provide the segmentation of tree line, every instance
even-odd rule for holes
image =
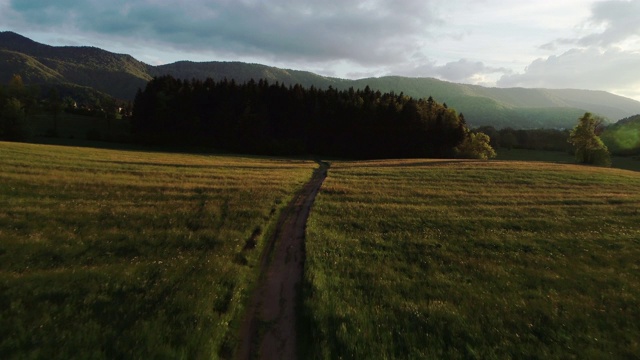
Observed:
[[[491,140],[491,146],[495,148],[512,149],[520,149],[539,150],[554,151],[573,152],[573,148],[568,141],[570,132],[570,129],[514,129],[509,127],[503,128],[498,130],[492,126],[482,126],[474,130],[487,134]]]
[[[0,84],[0,140],[21,141],[29,139],[34,135],[42,135],[32,133],[36,118],[48,118],[51,122],[44,136],[58,136],[58,124],[64,113],[74,114],[88,117],[108,119],[123,119],[131,112],[131,103],[126,101],[119,101],[106,95],[95,95],[85,89],[77,91],[64,85],[55,85],[39,86],[35,84],[25,84],[21,76],[15,73],[7,84]]]
[[[19,75],[14,75],[7,85],[0,87],[0,140],[26,140],[29,136],[29,122],[36,116],[46,115],[52,122],[46,136],[56,136],[59,116],[63,112],[108,119],[131,119],[132,132],[137,142],[159,145],[197,145],[237,152],[277,155],[316,155],[357,158],[460,157],[485,159],[496,156],[493,147],[567,151],[575,154],[578,162],[608,165],[609,151],[599,138],[604,130],[602,120],[586,112],[572,131],[551,129],[516,130],[509,128],[497,130],[490,125],[469,131],[463,115],[431,99],[416,99],[400,94],[372,91],[368,86],[363,90],[347,90],[304,88],[300,85],[288,86],[263,80],[238,84],[232,80],[181,80],[166,76],[156,78],[138,92],[134,104],[118,103],[114,99],[94,100],[91,105],[78,106],[75,100],[54,87],[49,88],[44,97],[37,85],[26,86]]]
[[[232,80],[180,80],[167,75],[155,78],[137,92],[133,106],[132,131],[136,141],[151,144],[196,145],[237,152],[277,155],[316,155],[356,158],[460,157],[486,158],[496,156],[486,135],[473,133],[468,129],[463,115],[432,99],[415,99],[403,94],[383,93],[366,88],[362,90],[346,90],[306,88],[299,85],[287,86],[262,80],[239,84]]]

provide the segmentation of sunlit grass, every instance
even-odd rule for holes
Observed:
[[[230,355],[246,297],[257,276],[256,264],[267,234],[275,223],[279,212],[310,177],[315,163],[306,161],[110,150],[7,143],[0,143],[0,358],[211,358]],[[257,248],[246,249],[247,240],[258,234]]]
[[[511,150],[500,148],[497,152],[497,160],[534,161],[550,162],[559,163],[574,164],[576,160],[572,154],[566,152],[538,150],[518,149],[511,149]],[[628,156],[612,156],[611,159],[612,162],[611,167],[616,168],[636,171],[640,171],[640,161],[636,158]]]
[[[620,358],[632,358],[640,352],[640,228],[640,174],[622,170],[546,163],[406,160],[402,161],[334,162],[313,208],[308,225],[305,297],[305,329],[309,329],[304,347],[304,358]]]

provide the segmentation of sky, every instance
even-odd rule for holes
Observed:
[[[233,0],[0,0],[0,31],[13,31],[48,45],[96,46],[112,52],[129,54],[149,64],[158,65],[182,60],[201,61],[240,61],[313,72],[326,76],[354,79],[390,75],[417,77],[434,77],[446,81],[502,87],[570,88],[608,91],[640,101],[640,0],[540,0],[536,1],[502,0]]]

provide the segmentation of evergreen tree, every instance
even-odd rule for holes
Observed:
[[[13,141],[20,140],[24,140],[27,136],[26,116],[22,104],[18,99],[13,97],[6,99],[0,108],[0,140],[9,140]]]
[[[332,87],[325,90],[294,85],[287,87],[281,84],[269,84],[267,80],[251,81],[239,85],[232,81],[197,80],[185,81],[177,80],[169,76],[154,78],[143,90],[137,93],[133,106],[132,129],[137,141],[160,144],[198,144],[231,151],[280,155],[287,154],[313,154],[353,158],[426,157],[451,157],[455,155],[455,148],[463,141],[468,130],[463,116],[432,99],[413,99],[403,94],[383,93],[366,88],[362,90],[351,89],[340,91]]]
[[[58,124],[59,116],[63,109],[63,104],[58,91],[55,88],[51,88],[48,95],[47,104],[47,109],[51,116],[53,121],[51,131],[51,135],[56,136],[58,135]]]

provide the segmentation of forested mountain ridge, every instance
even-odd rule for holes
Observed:
[[[326,89],[330,86],[337,88],[348,88],[351,81],[337,78],[325,77],[311,72],[287,69],[283,69],[259,64],[251,64],[240,62],[202,62],[180,61],[175,63],[151,67],[150,73],[154,76],[170,75],[176,78],[204,80],[210,78],[217,80],[232,79],[239,83],[243,83],[253,79],[257,81],[263,79],[273,83],[278,82],[287,85],[294,85],[298,84],[304,87],[308,87],[313,86]]]
[[[138,89],[145,86],[148,81],[152,79],[148,65],[135,59],[129,55],[112,53],[95,47],[57,47],[41,44],[15,33],[9,32],[0,32],[0,82],[5,83],[15,74],[19,74],[27,84],[63,85],[68,87],[87,88],[121,99],[132,99]]]
[[[396,76],[351,80],[327,77],[304,71],[282,69],[263,65],[238,62],[196,62],[182,61],[166,65],[152,66],[137,60],[129,55],[117,54],[91,47],[56,47],[40,44],[20,35],[10,32],[0,32],[0,83],[6,83],[13,74],[20,74],[26,83],[47,84],[63,84],[81,89],[93,89],[120,99],[132,100],[138,88],[143,88],[151,78],[168,74],[176,78],[204,80],[209,77],[215,80],[232,79],[239,83],[255,79],[265,79],[272,83],[278,82],[287,85],[299,84],[303,86],[326,89],[330,86],[339,90],[362,89],[368,86],[374,91],[402,93],[417,98],[431,97],[463,113],[471,126],[489,125],[498,128],[570,128],[583,113],[588,111],[606,118],[611,122],[640,113],[640,102],[601,91],[560,89],[489,88],[476,85],[458,84],[430,78],[412,78]]]

